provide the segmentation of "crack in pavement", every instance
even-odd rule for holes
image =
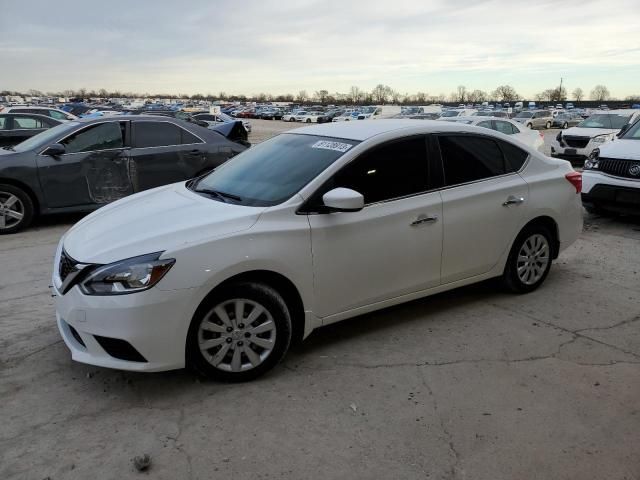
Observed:
[[[464,468],[461,468],[461,455],[457,450],[453,441],[453,437],[446,426],[443,418],[439,411],[437,401],[432,389],[426,379],[423,370],[419,369],[418,370],[423,385],[427,390],[432,402],[434,413],[438,420],[442,431],[446,437],[450,455],[452,455],[454,461],[449,472],[451,480],[458,477],[458,472],[460,472],[463,479],[465,476]]]
[[[617,328],[621,326],[628,325],[640,320],[640,315],[637,315],[629,319],[624,320],[613,325],[605,327],[595,327],[579,329],[574,332],[592,331],[596,331],[607,330]]]

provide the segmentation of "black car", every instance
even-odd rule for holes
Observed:
[[[0,149],[0,234],[15,232],[28,226],[36,214],[89,211],[133,193],[199,176],[213,169],[247,148],[247,143],[232,141],[242,132],[246,133],[240,121],[222,125],[214,130],[169,117],[140,116],[115,116],[93,119],[82,119],[58,125],[13,147],[7,146]]]
[[[36,114],[12,113],[6,114],[0,114],[0,146],[15,145],[48,129],[57,126],[63,122],[47,116]]]

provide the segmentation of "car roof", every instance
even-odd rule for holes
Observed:
[[[334,122],[293,129],[283,133],[290,133],[322,136],[347,139],[358,141],[363,141],[378,135],[390,132],[399,132],[403,130],[410,130],[420,126],[424,133],[439,132],[478,132],[478,127],[466,125],[459,122],[448,122],[429,120],[391,119],[383,120],[358,120],[350,122]]]
[[[14,109],[32,109],[49,110],[53,110],[60,111],[65,113],[69,113],[64,111],[57,107],[51,106],[42,106],[28,105],[24,105],[22,106],[12,106],[6,107],[7,110]]]
[[[36,118],[45,119],[49,121],[61,122],[57,119],[55,119],[46,115],[44,115],[33,113],[26,113],[10,112],[6,112],[2,111],[1,113],[0,111],[0,116],[4,116],[11,115],[12,117],[16,117],[20,118],[23,117]]]

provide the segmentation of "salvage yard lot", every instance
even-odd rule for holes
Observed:
[[[186,371],[146,374],[112,371],[73,362],[56,329],[53,302],[48,290],[52,259],[58,239],[80,216],[50,218],[21,233],[0,238],[0,389],[3,426],[0,432],[0,479],[139,478],[130,460],[136,455],[151,454],[150,479],[261,478],[323,478],[392,479],[399,478],[538,479],[635,479],[640,477],[640,407],[640,220],[586,216],[582,237],[556,261],[545,284],[532,294],[519,296],[502,293],[489,281],[322,328],[292,350],[281,366],[255,382],[233,385],[205,382]],[[282,122],[253,120],[252,142],[261,141],[293,125]],[[546,131],[546,140],[558,131]]]

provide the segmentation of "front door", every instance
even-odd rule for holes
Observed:
[[[111,121],[91,125],[74,133],[66,138],[59,140],[66,148],[65,154],[56,157],[40,154],[37,158],[39,179],[49,208],[58,208],[109,203],[132,193],[132,187],[130,178],[128,150],[125,146],[124,137],[126,122]]]
[[[440,283],[440,268],[442,241],[442,205],[439,191],[430,191],[425,136],[418,136],[397,141],[375,148],[352,161],[334,176],[320,191],[316,197],[333,188],[341,187],[350,188],[364,195],[366,207],[358,212],[309,214],[309,220],[311,229],[315,295],[314,310],[323,318],[360,307],[436,286]]]
[[[488,137],[468,135],[439,135],[439,140],[445,176],[445,187],[442,191],[444,225],[442,261],[442,284],[448,283],[486,273],[492,269],[517,235],[527,207],[528,185],[514,170],[521,167],[514,168],[506,161],[498,142]]]

